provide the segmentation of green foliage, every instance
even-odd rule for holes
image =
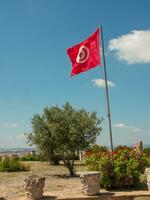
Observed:
[[[32,133],[28,134],[27,135],[28,142],[37,146],[37,148],[40,152],[42,154],[46,157],[52,162],[54,163],[57,161],[58,163],[61,158],[68,169],[70,173],[70,177],[74,175],[74,171],[73,169],[74,165],[74,161],[76,157],[76,152],[79,152],[79,150],[83,150],[91,146],[95,142],[96,138],[101,132],[101,127],[99,126],[101,123],[101,119],[98,119],[95,112],[87,112],[85,109],[77,110],[67,103],[60,108],[56,106],[48,108],[44,108],[44,112],[42,116],[37,114],[33,116],[32,123]]]
[[[93,154],[94,155],[91,154],[90,156],[85,159],[85,163],[87,167],[88,165],[88,169],[92,171],[98,171],[99,167],[99,157],[98,157]]]
[[[144,152],[147,157],[150,157],[150,147],[146,148],[145,147]]]
[[[0,164],[0,172],[16,172],[25,171],[29,171],[29,166],[26,165],[20,162],[19,161],[18,159],[7,157],[3,158],[5,159],[1,159]]]
[[[101,156],[102,156],[106,153],[108,153],[108,151],[107,147],[98,145],[96,144],[95,143],[92,147],[85,151],[85,162],[89,169],[90,170],[98,171],[99,167],[99,160]]]
[[[129,147],[125,145],[119,145],[114,148],[114,152],[116,152],[120,150],[126,149],[127,150],[132,150],[132,147]]]
[[[100,172],[100,185],[105,188],[111,188],[112,186],[112,180],[114,180],[114,172],[113,174],[114,168],[113,161],[110,156],[108,152],[107,154],[104,154],[100,157],[98,169]]]
[[[89,149],[88,150],[89,152],[93,154],[99,154],[100,152],[100,154],[104,152],[108,152],[108,150],[106,146],[102,146],[95,144]]]
[[[149,168],[150,166],[150,147],[148,147],[144,149],[144,154],[145,154],[148,165]]]
[[[150,167],[150,157],[145,158],[147,159],[148,167]]]
[[[41,155],[34,155],[30,154],[26,154],[19,158],[20,161],[41,161],[42,159]]]
[[[96,170],[100,171],[100,185],[105,188],[123,188],[131,186],[135,186],[139,182],[139,178],[142,173],[144,173],[145,168],[148,164],[146,158],[143,154],[138,154],[133,150],[135,149],[123,148],[124,149],[118,148],[118,151],[115,151],[111,153],[104,153],[100,155],[102,156],[96,157],[96,154],[91,155],[86,159],[86,163],[89,169],[92,170]],[[96,164],[93,163],[95,162]]]

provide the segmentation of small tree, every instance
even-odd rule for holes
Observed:
[[[97,118],[96,112],[88,112],[84,109],[77,110],[67,103],[60,108],[56,106],[48,108],[44,108],[44,112],[42,116],[37,114],[33,116],[32,123],[32,133],[27,134],[27,139],[30,144],[35,144],[41,152],[47,156],[50,161],[55,161],[56,158],[62,159],[65,165],[69,169],[70,176],[74,176],[74,162],[76,155],[76,151],[83,150],[89,147],[95,142],[96,138],[100,133],[102,129],[99,125],[101,124],[102,119]]]

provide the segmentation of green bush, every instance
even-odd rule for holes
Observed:
[[[144,149],[144,152],[147,157],[150,157],[150,147],[148,147]]]
[[[147,167],[150,167],[150,157],[146,157],[147,162],[147,164],[148,162]]]
[[[88,150],[92,153],[98,154],[96,153],[108,152],[108,150],[106,146],[102,146],[95,144],[94,144],[91,149]]]
[[[134,148],[130,147],[129,147],[125,145],[119,145],[115,147],[113,151],[116,152],[120,150],[126,149],[127,150],[132,150]]]
[[[42,160],[41,155],[34,155],[30,154],[27,154],[23,155],[23,156],[19,158],[19,160],[24,161],[41,161]]]
[[[29,171],[29,166],[26,165],[20,162],[19,161],[18,159],[7,157],[6,157],[0,161],[0,172],[16,172],[25,171]]]
[[[99,169],[99,161],[100,157],[109,152],[107,148],[108,147],[97,145],[98,144],[94,144],[91,148],[85,151],[85,162],[89,169],[89,170],[98,171]]]
[[[138,184],[140,180],[139,179],[141,174],[144,173],[145,167],[148,165],[147,160],[144,154],[138,154],[132,149],[124,148],[120,149],[119,147],[118,151],[117,151],[110,153],[104,152],[106,153],[101,154],[101,156],[96,157],[96,154],[90,155],[90,156],[86,158],[86,164],[90,170],[96,170],[100,171],[100,183],[101,187],[108,188],[124,188],[137,185]]]

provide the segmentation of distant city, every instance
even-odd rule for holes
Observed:
[[[35,151],[35,148],[0,148],[0,152],[1,154],[10,153],[15,153],[13,154],[20,153],[26,153],[30,152]]]
[[[5,153],[3,154],[8,153],[26,153],[34,151],[36,151],[36,148],[0,148],[0,153]],[[149,148],[150,146],[150,144],[143,144],[144,149],[145,148]],[[124,145],[127,146],[133,146],[131,145]],[[108,149],[111,149],[109,148],[111,147],[107,146]],[[116,145],[113,146],[116,147]]]

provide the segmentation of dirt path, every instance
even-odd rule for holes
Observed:
[[[4,199],[11,200],[15,200],[22,197],[25,196],[25,192],[23,187],[24,183],[24,179],[28,177],[28,175],[32,173],[35,174],[46,177],[46,183],[44,195],[53,196],[58,197],[56,196],[62,197],[68,194],[68,190],[70,195],[74,195],[80,191],[80,182],[79,177],[71,178],[67,176],[66,176],[68,172],[64,166],[63,165],[57,166],[52,166],[45,162],[29,162],[28,161],[29,166],[30,164],[31,172],[8,173],[0,173],[0,200],[1,200],[2,196]],[[78,165],[77,167],[77,171],[84,171],[87,169],[83,166]]]
[[[28,177],[28,175],[32,173],[35,174],[46,177],[46,182],[43,200],[55,200],[55,198],[67,198],[86,197],[81,194],[81,188],[80,181],[79,177],[70,178],[66,176],[68,172],[64,166],[63,165],[57,166],[52,166],[45,162],[28,162],[31,168],[30,172],[8,173],[0,173],[0,200],[25,200],[25,191],[23,187],[24,183],[24,179]],[[150,192],[146,191],[132,191],[128,192],[113,192],[113,195],[117,196],[118,195],[138,195],[142,194],[143,195],[147,194],[150,195]],[[78,172],[87,171],[86,167],[82,166],[84,165],[76,165],[76,171]],[[105,195],[106,191],[104,190],[100,190],[100,196]]]

